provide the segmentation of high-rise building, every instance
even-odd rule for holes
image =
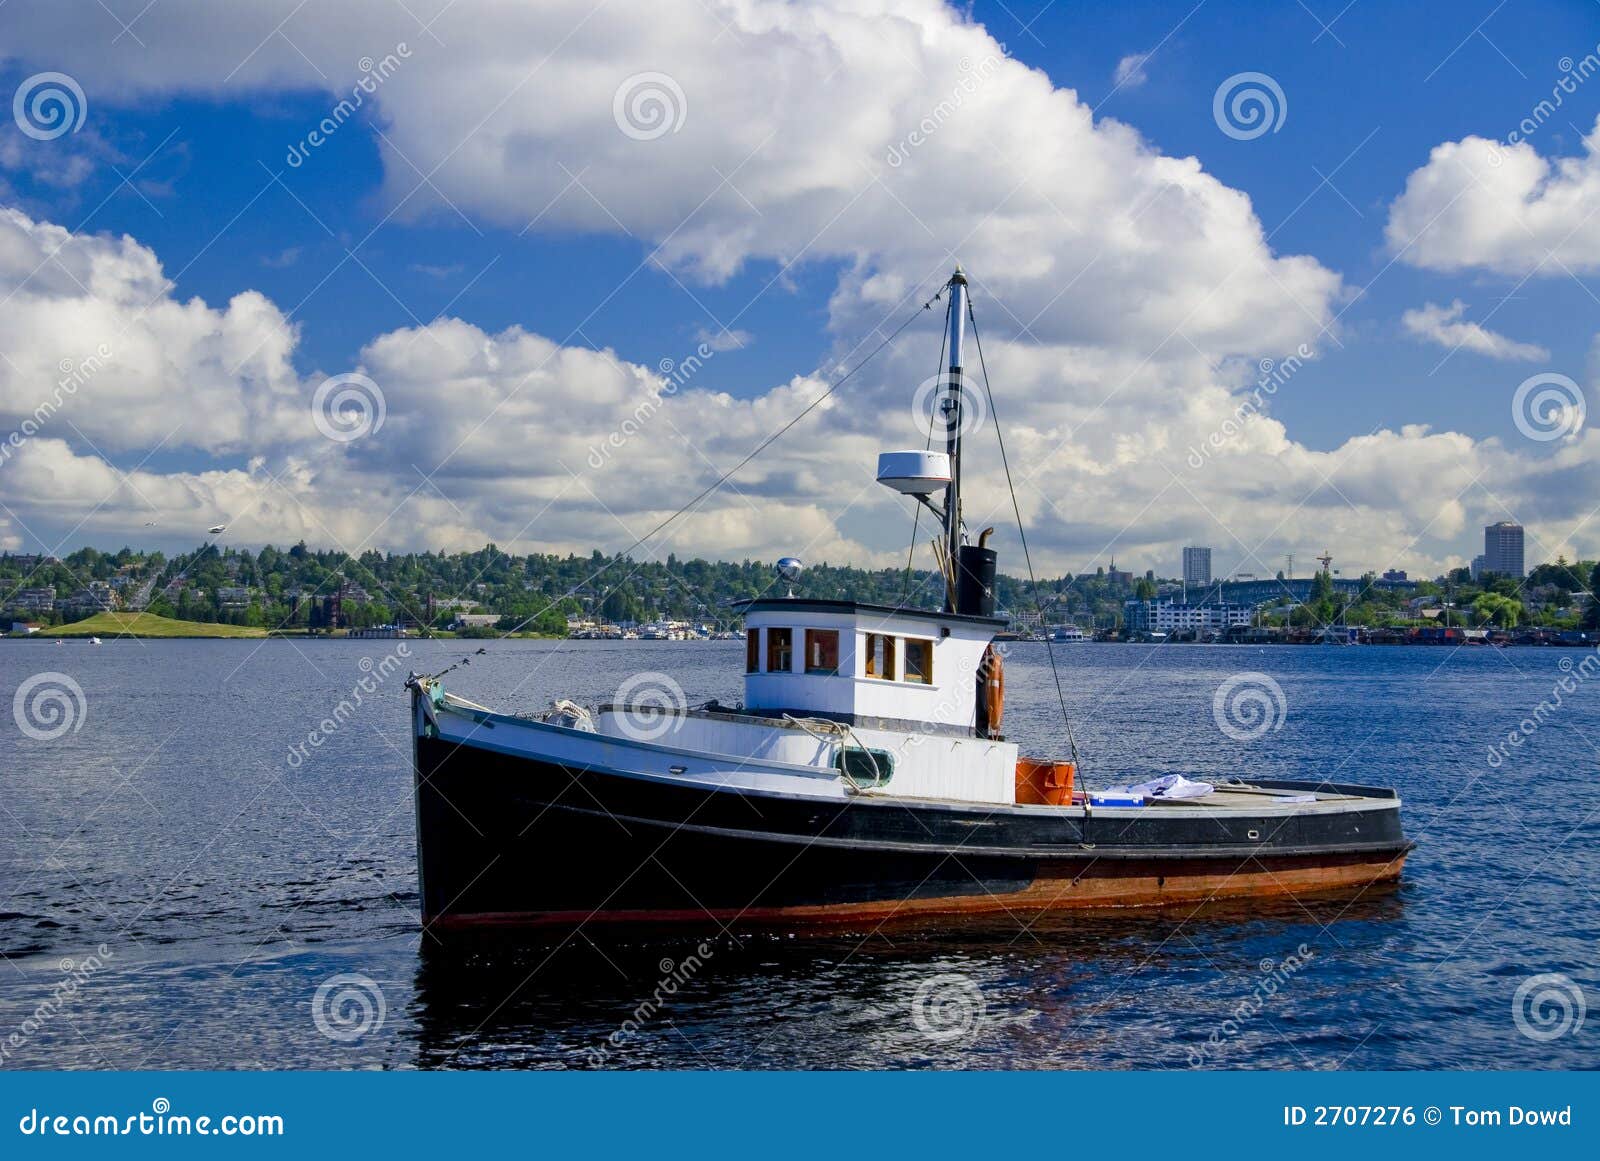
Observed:
[[[1182,566],[1185,586],[1205,587],[1211,583],[1212,578],[1211,547],[1184,547],[1182,551]]]
[[[1524,562],[1524,530],[1521,525],[1505,521],[1485,527],[1484,571],[1502,576],[1521,578],[1525,575]]]

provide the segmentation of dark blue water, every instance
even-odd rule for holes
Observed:
[[[1177,912],[994,918],[952,930],[908,929],[817,939],[729,938],[714,929],[669,943],[620,943],[586,931],[563,945],[506,942],[468,950],[440,948],[418,930],[404,669],[437,670],[471,652],[464,644],[413,642],[399,673],[377,681],[396,642],[110,642],[105,645],[0,642],[0,1053],[7,1068],[1119,1067],[1428,1068],[1593,1067],[1600,1013],[1578,1025],[1578,1004],[1600,997],[1600,679],[1583,681],[1496,770],[1487,750],[1552,692],[1563,654],[1553,650],[1057,646],[1089,781],[1102,784],[1154,771],[1329,778],[1397,785],[1417,847],[1400,887],[1337,900]],[[736,643],[578,643],[497,642],[449,680],[460,694],[510,711],[538,709],[556,695],[602,701],[640,670],[673,672],[693,698],[738,699],[743,647]],[[1041,646],[1018,645],[1008,661],[1008,732],[1033,752],[1060,752],[1062,734]],[[1284,690],[1281,726],[1245,743],[1224,735],[1213,718],[1213,692],[1232,674],[1265,672]],[[83,690],[82,712],[59,738],[28,738],[6,712],[20,684],[45,671],[69,675]],[[296,766],[287,757],[363,678],[379,687]]]

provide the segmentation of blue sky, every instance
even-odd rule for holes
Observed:
[[[566,347],[612,350],[620,361],[649,369],[691,351],[702,335],[731,327],[746,345],[719,354],[701,385],[752,403],[853,346],[855,313],[834,300],[862,258],[847,245],[787,265],[758,239],[732,273],[711,277],[673,260],[641,265],[664,233],[648,212],[600,205],[600,214],[545,214],[529,199],[520,224],[499,205],[458,197],[413,214],[426,198],[397,199],[416,176],[406,116],[384,93],[295,168],[285,164],[286,148],[325,115],[342,83],[292,76],[294,55],[274,40],[249,67],[280,51],[287,63],[260,76],[147,75],[165,50],[184,60],[177,24],[162,25],[164,4],[136,20],[141,5],[82,6],[83,44],[56,39],[44,8],[16,2],[0,12],[19,46],[0,59],[0,85],[7,93],[44,68],[79,77],[90,109],[85,131],[52,142],[13,137],[0,178],[0,204],[82,235],[127,235],[158,258],[179,303],[197,297],[216,311],[244,290],[260,292],[299,329],[288,363],[307,382],[363,367],[362,351],[378,336],[455,317],[492,336],[514,325]],[[1153,155],[1196,158],[1206,174],[1247,197],[1274,257],[1305,255],[1341,280],[1325,304],[1338,323],[1310,330],[1319,356],[1270,402],[1270,413],[1302,452],[1332,454],[1356,437],[1415,424],[1508,444],[1528,463],[1574,450],[1569,443],[1521,440],[1507,400],[1526,375],[1550,370],[1586,384],[1600,285],[1592,265],[1571,259],[1532,273],[1467,262],[1461,270],[1420,269],[1385,236],[1394,203],[1435,147],[1474,135],[1501,141],[1562,76],[1560,62],[1596,51],[1600,9],[1595,3],[1341,4],[1036,4],[975,4],[947,19],[980,28],[1090,110],[1098,128],[1115,119],[1137,131]],[[57,425],[74,455],[98,454],[115,467],[184,476],[240,468],[250,446],[79,440]],[[1212,97],[1227,77],[1260,71],[1280,84],[1286,104],[1278,131],[1240,141],[1218,130]],[[1120,550],[1171,571],[1180,542],[1231,534],[1242,557],[1257,537],[1231,529],[1118,532],[1137,519],[1136,505],[1102,543],[1062,541],[1062,564]],[[1549,357],[1494,359],[1408,334],[1404,312],[1460,301],[1461,317]],[[1579,157],[1600,109],[1600,82],[1590,82],[1529,139],[1539,158]],[[386,12],[356,42],[382,48],[403,34],[434,64],[473,15],[468,4],[445,12],[433,33]],[[496,161],[522,170],[588,174],[581,135]],[[1450,541],[1410,551],[1428,566],[1471,554],[1475,524],[1495,503],[1481,500]],[[1010,310],[986,307],[981,290],[975,303],[996,343],[1029,343]],[[510,529],[446,494],[463,523],[458,539],[506,537]],[[1581,515],[1530,501],[1527,522],[1551,521],[1547,541],[1558,544]],[[1405,512],[1390,525],[1396,547],[1432,534],[1423,513]],[[660,156],[641,152],[626,177],[647,201]],[[1074,506],[1070,480],[1040,497],[1043,522]],[[1261,353],[1202,341],[1195,346],[1209,366]],[[21,522],[66,532],[57,513],[26,520],[26,497],[7,498]],[[305,13],[290,27],[318,61],[316,18]],[[115,518],[73,530],[68,542],[105,542]],[[981,279],[998,257],[969,247],[960,255]],[[758,192],[750,206],[756,237],[774,216]],[[1119,61],[1150,53],[1128,82],[1116,84]],[[930,102],[949,88],[935,75],[925,81]],[[762,145],[774,158],[790,146],[781,134]],[[1207,510],[1209,479],[1192,496]],[[87,167],[64,176],[67,156]]]

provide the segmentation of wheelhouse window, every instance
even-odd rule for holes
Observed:
[[[747,632],[747,673],[760,672],[760,628],[749,628]]]
[[[805,634],[805,671],[809,674],[837,675],[839,666],[839,631],[832,630],[806,629]]]
[[[904,644],[904,670],[903,679],[908,682],[932,685],[933,675],[933,642],[929,640],[906,638]]]
[[[865,677],[883,680],[894,680],[895,656],[895,639],[892,635],[869,633],[864,636]]]
[[[766,630],[767,646],[767,663],[766,668],[768,672],[788,672],[792,670],[792,630],[788,628],[770,628]]]

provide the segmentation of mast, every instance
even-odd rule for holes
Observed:
[[[945,494],[945,533],[951,580],[947,587],[947,612],[955,612],[957,608],[957,586],[955,582],[961,550],[960,473],[963,349],[967,308],[967,279],[959,264],[948,283],[950,293],[948,350],[950,358],[945,397],[941,405],[946,427],[946,450],[949,457],[951,478]]]

